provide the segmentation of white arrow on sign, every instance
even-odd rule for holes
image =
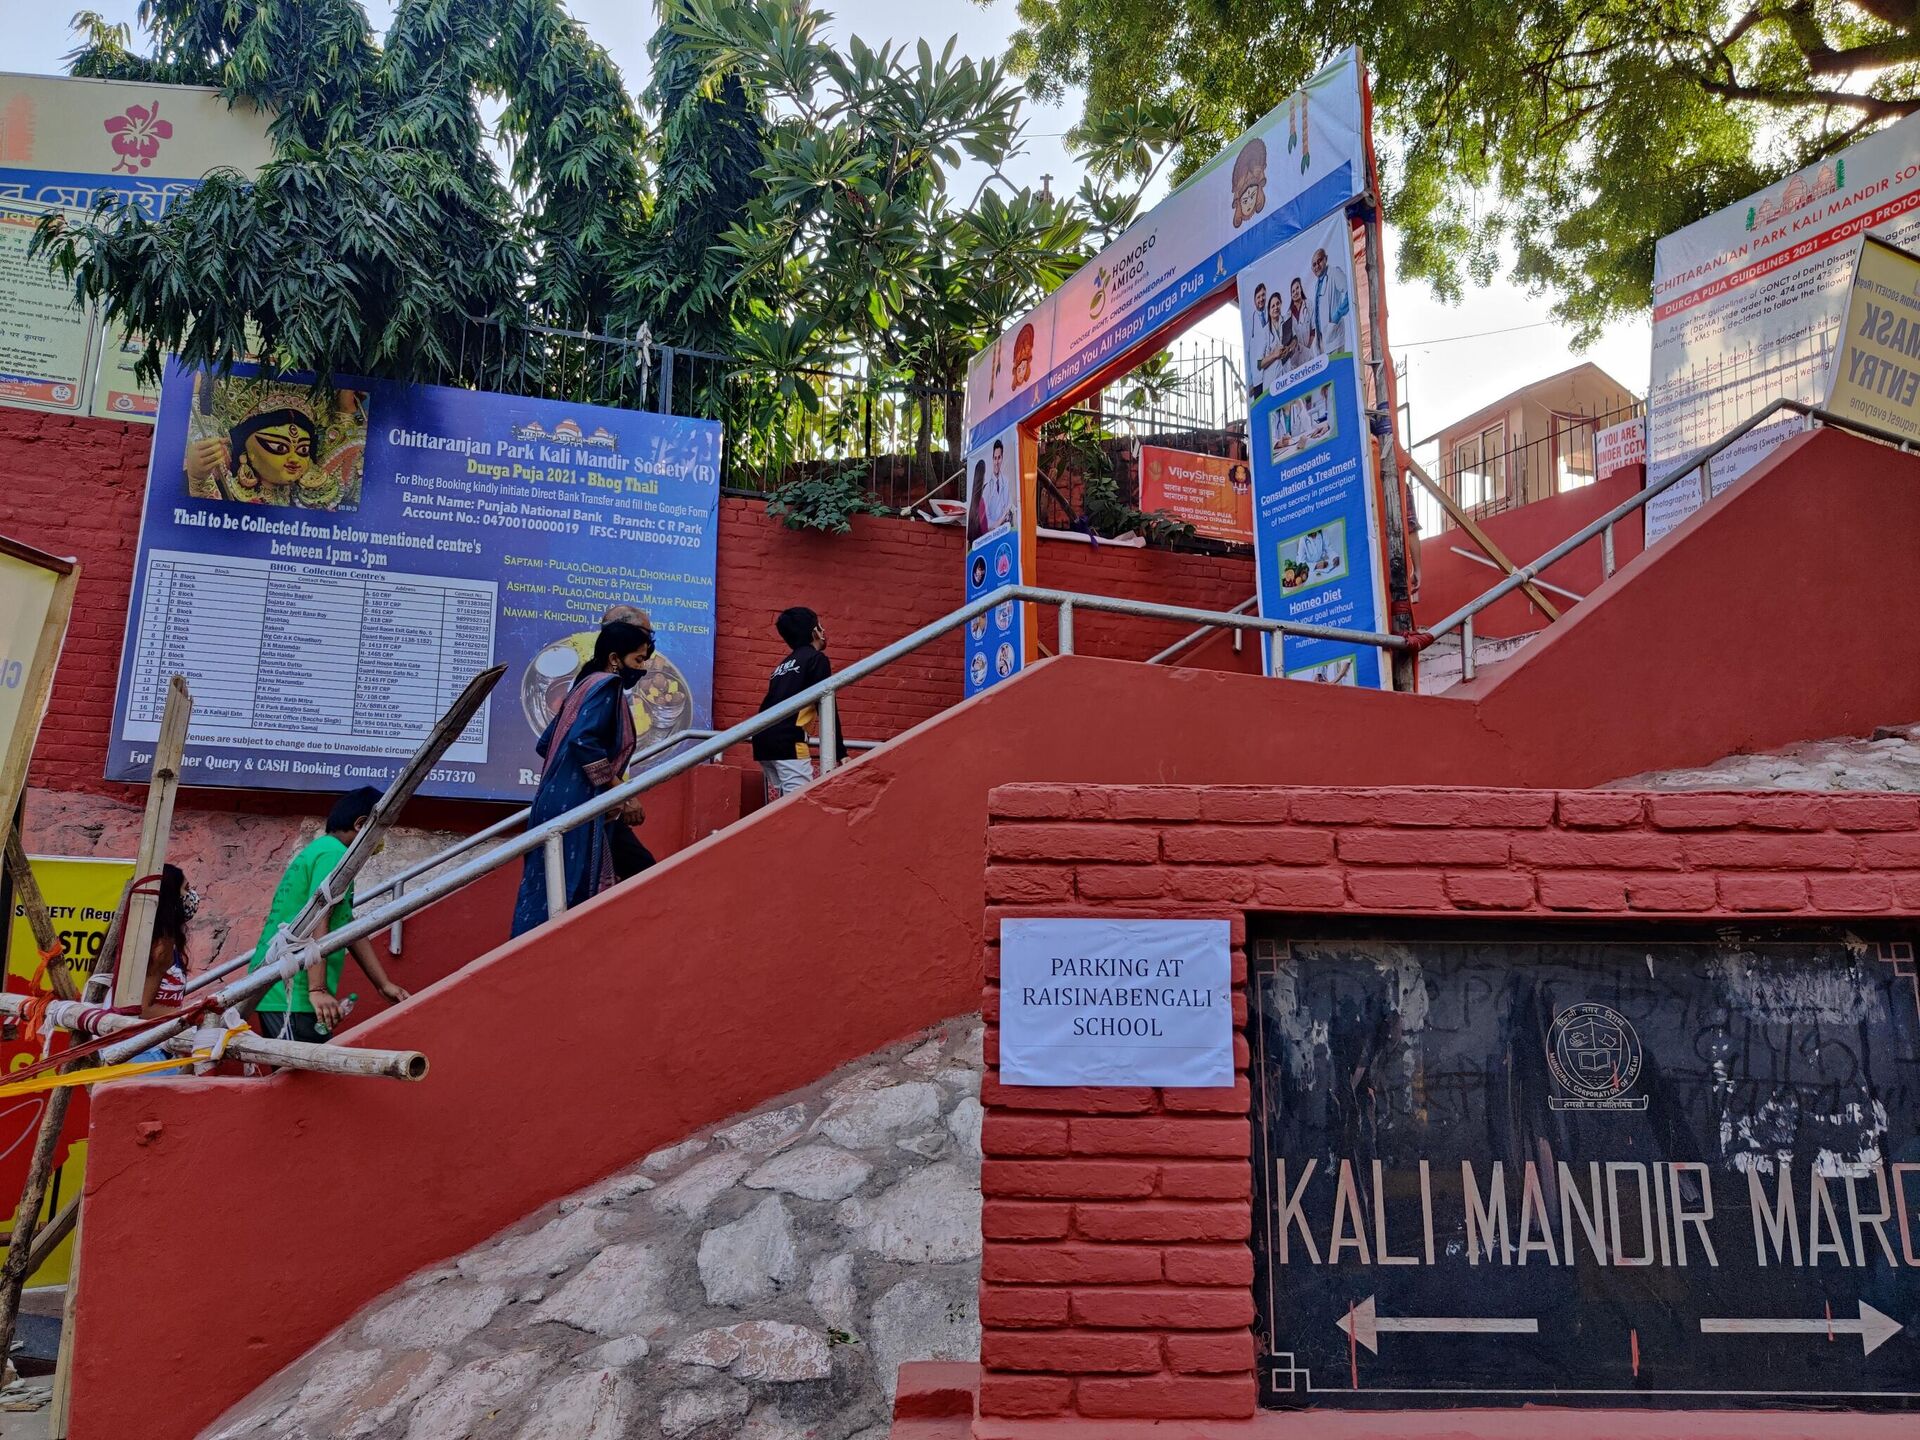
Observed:
[[[1720,1318],[1703,1318],[1700,1322],[1701,1332],[1711,1334],[1799,1334],[1833,1336],[1851,1334],[1860,1335],[1864,1355],[1869,1355],[1904,1328],[1903,1324],[1861,1301],[1858,1319]]]
[[[1374,1296],[1369,1296],[1335,1321],[1338,1327],[1371,1353],[1378,1353],[1378,1337],[1381,1332],[1460,1334],[1538,1334],[1538,1320],[1530,1318],[1461,1317],[1394,1317],[1378,1315]]]

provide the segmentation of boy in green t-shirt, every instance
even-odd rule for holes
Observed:
[[[303,847],[290,862],[275,891],[267,920],[249,968],[256,969],[265,961],[271,941],[283,926],[292,922],[346,854],[347,847],[367,823],[381,795],[374,787],[363,787],[338,799],[329,814],[325,832]],[[271,1038],[321,1043],[344,1015],[338,993],[346,949],[323,957],[267,991],[257,1006],[256,1024],[260,1033]],[[360,938],[347,947],[373,987],[392,1004],[409,998],[409,992],[390,980],[368,940]],[[352,918],[353,891],[351,885],[320,928],[320,933],[338,929]]]

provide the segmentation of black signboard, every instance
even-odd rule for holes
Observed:
[[[1469,932],[1429,929],[1255,941],[1251,974],[1257,1291],[1264,1405],[1382,1408],[1558,1403],[1594,1406],[1920,1409],[1920,986],[1910,943],[1835,933]]]

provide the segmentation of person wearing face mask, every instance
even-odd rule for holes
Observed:
[[[833,673],[826,653],[827,637],[814,610],[796,606],[783,611],[775,620],[776,633],[790,647],[789,654],[774,667],[760,708],[763,712],[821,683]],[[753,736],[752,751],[762,770],[766,803],[804,788],[815,776],[807,734],[818,722],[817,706],[806,706],[792,718],[765,726]],[[846,746],[841,741],[838,759],[846,759]]]
[[[409,992],[390,980],[369,941],[363,938],[324,956],[276,984],[260,998],[253,1018],[260,1033],[270,1038],[322,1043],[345,1015],[339,992],[345,958],[349,951],[373,988],[393,1004],[409,998]],[[349,845],[366,827],[380,799],[380,791],[368,785],[340,797],[329,811],[324,830],[293,857],[277,886],[249,970],[257,969],[265,962],[273,938],[303,910],[345,856]],[[337,929],[353,918],[353,890],[350,886],[320,926],[318,934]]]
[[[188,958],[188,928],[199,908],[200,898],[178,866],[164,865],[156,906],[152,944],[146,973],[141,1013],[144,1018],[176,1008],[185,998]]]
[[[620,782],[636,746],[636,730],[627,694],[645,677],[655,642],[650,629],[619,619],[602,625],[591,658],[580,670],[560,710],[537,742],[536,749],[545,762],[528,823],[531,828],[572,809]],[[616,878],[609,826],[622,823],[615,814],[603,814],[564,833],[566,908],[573,908],[614,883]],[[527,854],[512,923],[512,935],[519,935],[549,919],[544,854],[537,849]]]

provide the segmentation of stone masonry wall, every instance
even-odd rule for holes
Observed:
[[[980,1024],[965,1016],[651,1156],[443,1266],[421,1273],[365,1310],[206,1432],[217,1440],[697,1440],[876,1440],[886,1434],[898,1365],[917,1358],[973,1359],[978,1347]],[[423,1184],[485,1183],[483,1161],[471,1176],[423,1177]]]
[[[1236,1418],[1255,1407],[1247,1057],[1244,1033],[1234,1039],[1239,1078],[1233,1090],[1012,1088],[998,1082],[998,920],[1014,916],[1232,919],[1236,1028],[1246,1026],[1244,920],[1247,911],[1482,917],[1769,917],[1821,919],[1920,914],[1920,798],[1906,795],[1107,787],[1030,785],[997,788],[990,796],[983,1152],[980,1435],[1020,1419]]]

